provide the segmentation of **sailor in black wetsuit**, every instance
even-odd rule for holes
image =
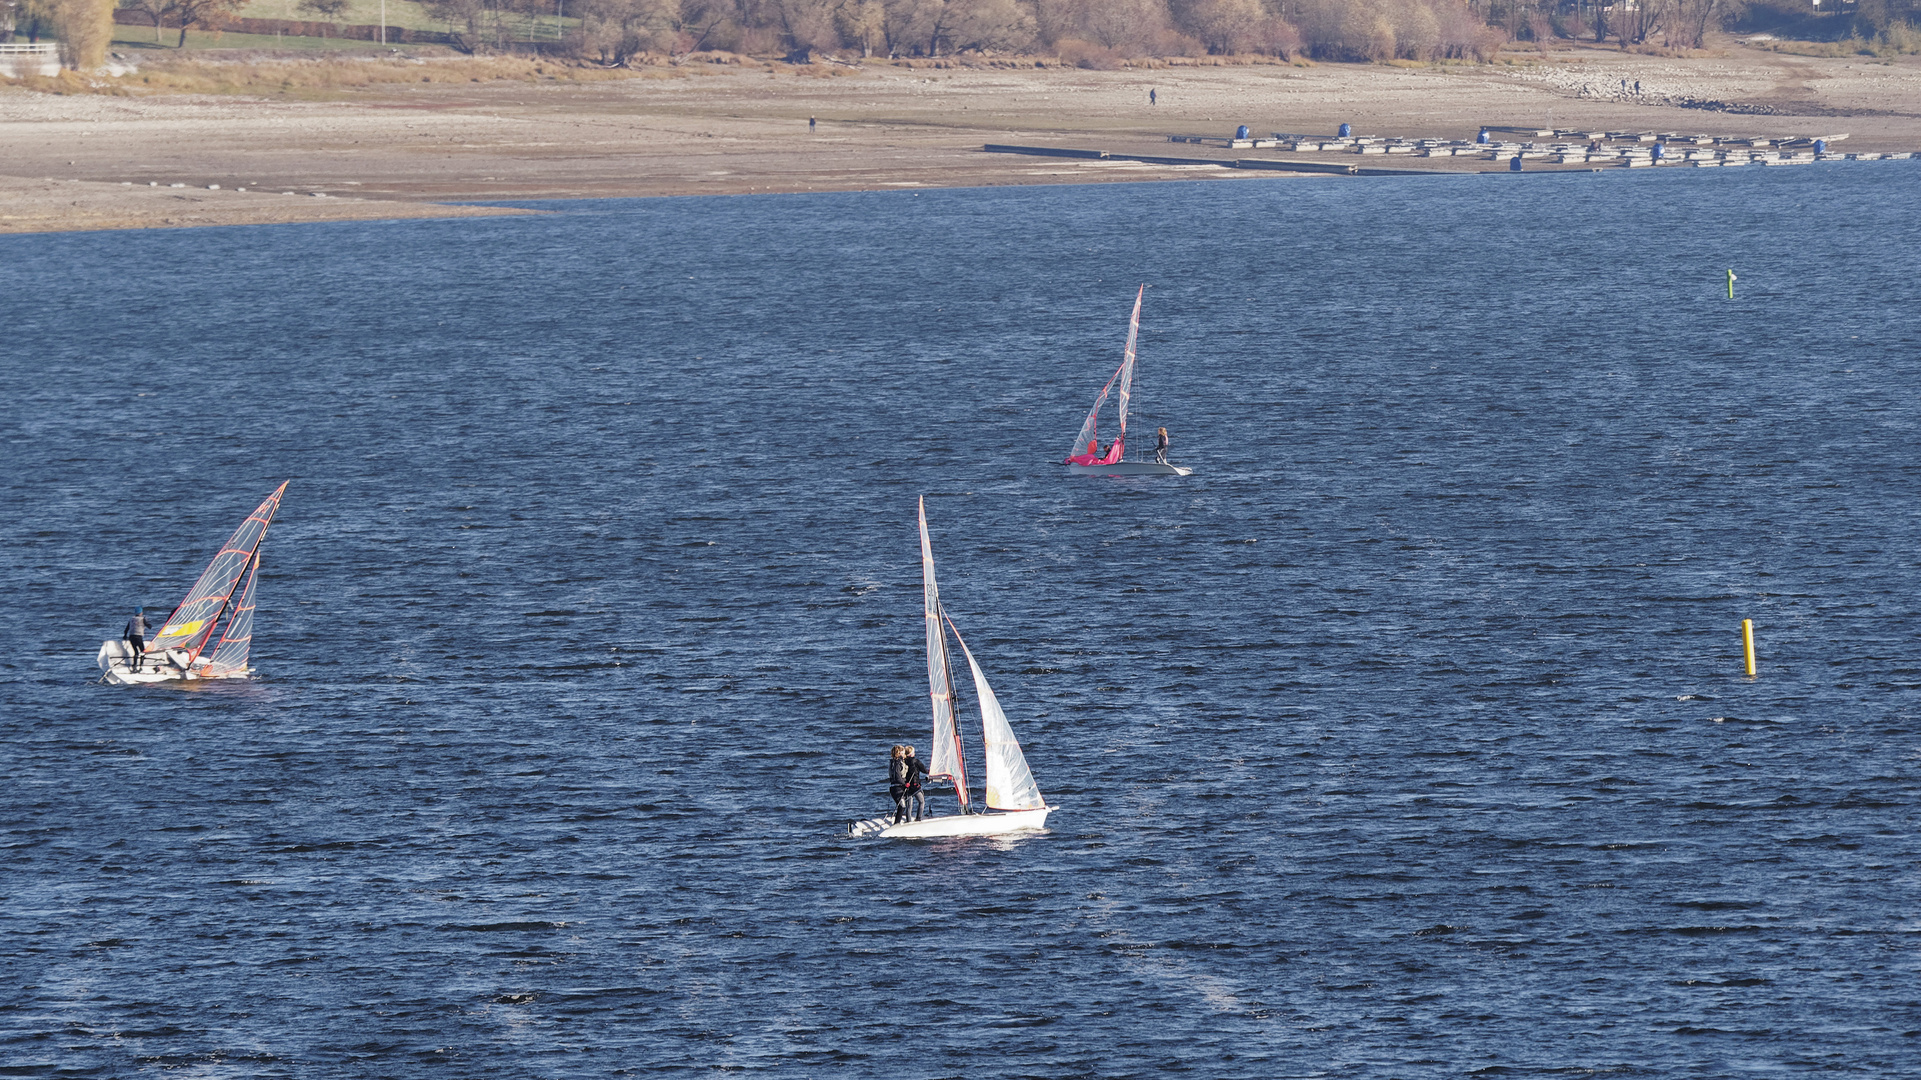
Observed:
[[[893,824],[899,824],[907,820],[907,782],[910,775],[904,752],[906,748],[897,743],[892,749],[889,770],[889,792],[896,808]]]
[[[905,747],[904,758],[908,804],[912,811],[912,819],[916,821],[923,820],[926,802],[922,787],[922,779],[930,775],[928,767],[916,757],[916,750],[912,745]]]
[[[146,633],[146,626],[144,618],[144,608],[138,607],[126,625],[124,637],[131,648],[133,654],[129,665],[131,670],[138,671],[144,649],[144,640]]]
[[[1159,427],[1157,434],[1157,441],[1155,449],[1157,463],[1165,465],[1167,461],[1167,453],[1170,442],[1166,427]]]

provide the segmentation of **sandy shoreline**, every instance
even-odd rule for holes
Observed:
[[[1486,123],[1777,137],[1849,134],[1845,150],[1921,150],[1921,57],[1828,59],[1781,55],[1728,43],[1716,56],[1672,60],[1577,48],[1510,66],[1422,68],[1358,65],[1186,67],[1144,70],[865,67],[836,78],[790,68],[709,66],[677,77],[594,82],[384,83],[316,102],[200,96],[57,96],[0,88],[0,233],[469,215],[498,211],[437,205],[443,202],[810,191],[1204,178],[1269,181],[1282,174],[1120,162],[1083,162],[982,153],[987,143],[1088,147],[1135,153],[1229,157],[1168,144],[1170,133],[1226,134],[1243,122],[1256,131],[1331,131],[1343,121],[1372,134],[1464,138]],[[1394,165],[1488,171],[1494,162],[1419,159]]]

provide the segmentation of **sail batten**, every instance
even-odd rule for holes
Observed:
[[[283,482],[239,527],[220,549],[155,637],[145,644],[148,652],[160,652],[175,648],[185,649],[191,657],[198,657],[206,646],[241,582],[254,564],[255,555],[277,509],[288,482]]]
[[[249,658],[255,607],[255,587],[260,560],[257,551],[249,565],[243,582],[230,608],[230,612],[220,638],[214,649],[205,673],[208,678],[246,672]]]
[[[985,675],[950,618],[948,623],[969,665],[982,717],[984,753],[984,802],[988,809],[1010,811],[1043,809],[1046,805],[1005,715]]]
[[[970,802],[964,755],[956,722],[951,666],[925,512],[925,497],[920,500],[919,523],[923,577],[923,594],[930,697],[933,721],[929,764],[930,778],[948,778],[953,784],[963,811]]]

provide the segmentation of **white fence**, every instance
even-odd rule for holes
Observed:
[[[60,72],[59,48],[56,43],[11,43],[0,43],[0,76],[16,78],[25,75],[53,76]]]

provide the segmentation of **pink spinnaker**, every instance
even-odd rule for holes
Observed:
[[[1064,463],[1075,465],[1107,465],[1119,462],[1123,455],[1140,320],[1144,283],[1138,291],[1132,314],[1122,364],[1103,387],[1086,418]],[[1098,415],[1118,383],[1118,434],[1104,456],[1099,452]]]

